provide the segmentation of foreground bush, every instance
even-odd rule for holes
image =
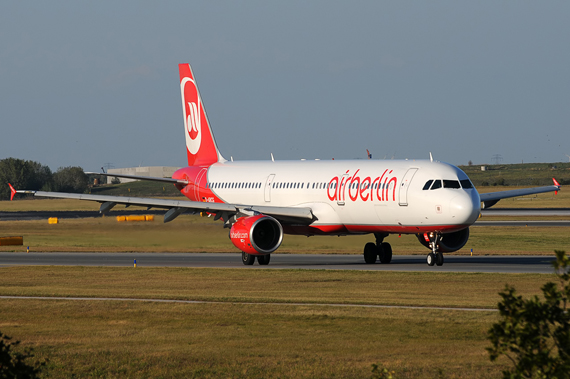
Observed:
[[[26,350],[23,352],[18,351],[19,341],[11,341],[11,338],[5,335],[0,332],[0,378],[5,379],[27,379],[38,378],[44,363],[34,363],[30,364],[26,362],[34,357],[30,349]]]
[[[570,297],[570,260],[564,251],[555,251],[557,258],[554,265],[560,283],[547,282],[542,288],[544,300],[540,300],[537,296],[524,300],[521,296],[517,296],[515,289],[507,285],[504,291],[500,293],[502,300],[498,305],[501,319],[489,331],[489,338],[493,347],[487,348],[491,361],[495,361],[501,356],[505,355],[513,364],[512,369],[503,371],[503,378],[554,378],[559,379],[570,378],[570,315],[568,311],[568,301]]]

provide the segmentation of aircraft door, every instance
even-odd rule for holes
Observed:
[[[407,198],[408,189],[412,179],[418,169],[416,168],[410,168],[405,174],[399,187],[399,205],[402,206],[406,206],[408,205]]]
[[[272,174],[268,176],[265,186],[265,202],[271,202],[271,188],[273,185],[275,174]]]
[[[336,191],[337,197],[337,205],[342,206],[346,205],[345,204],[345,200],[343,196],[344,192],[343,187],[346,186],[347,179],[349,175],[348,174],[344,174],[341,178],[340,182],[337,185]]]

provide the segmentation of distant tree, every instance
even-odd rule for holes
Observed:
[[[27,363],[34,356],[31,349],[24,350],[23,352],[18,351],[19,341],[11,341],[11,337],[4,335],[0,331],[0,378],[29,379],[38,378],[45,363],[43,362],[39,363],[35,362],[31,364]]]
[[[470,159],[468,162],[468,166],[472,166],[473,164],[473,163]]]
[[[81,167],[73,167],[60,167],[53,175],[53,190],[59,192],[63,192],[84,193],[88,189],[89,183],[89,179]]]
[[[10,195],[10,190],[7,183],[11,183],[16,189],[22,189],[39,190],[43,188],[49,189],[52,178],[51,170],[46,166],[34,161],[27,161],[15,158],[7,158],[0,161],[0,199],[8,199]]]
[[[53,175],[51,170],[48,166],[42,165],[40,163],[32,161],[28,161],[31,167],[32,175],[30,184],[28,189],[35,189],[48,191],[51,190],[53,178]]]
[[[544,302],[535,296],[527,300],[517,295],[515,289],[507,285],[504,291],[499,294],[503,300],[498,304],[500,319],[489,331],[488,337],[492,344],[488,350],[491,361],[495,361],[501,356],[505,355],[513,364],[512,369],[503,371],[503,378],[554,378],[559,379],[570,378],[570,316],[569,312],[570,286],[570,260],[564,251],[557,251],[554,265],[560,284],[549,282],[542,287]]]

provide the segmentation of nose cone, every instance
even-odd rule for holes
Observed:
[[[455,222],[458,224],[471,225],[476,221],[480,213],[480,200],[479,195],[476,190],[470,189],[472,190],[464,190],[450,201],[450,209]]]

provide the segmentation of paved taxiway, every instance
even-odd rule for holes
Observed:
[[[365,264],[361,255],[324,255],[302,254],[272,254],[270,266],[244,266],[241,262],[241,254],[217,253],[24,253],[0,253],[0,267],[31,265],[94,266],[132,267],[136,258],[137,267],[175,267],[261,269],[324,269],[347,270],[408,271],[459,272],[516,273],[553,273],[552,263],[555,256],[479,256],[445,255],[445,262],[443,266],[427,266],[424,255],[395,255],[391,264]]]

